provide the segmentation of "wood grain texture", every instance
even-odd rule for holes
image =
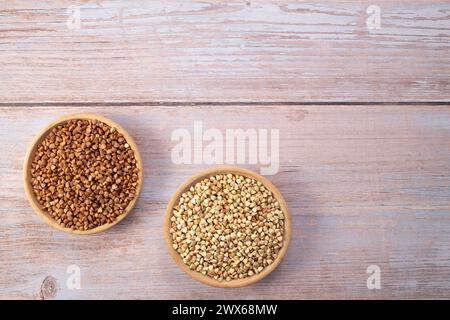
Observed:
[[[213,106],[182,106],[93,108],[47,107],[25,108],[0,108],[0,140],[2,144],[0,155],[0,296],[29,299],[51,297],[64,298],[168,298],[233,299],[276,298],[283,299],[318,298],[450,298],[450,109],[443,106],[294,106]],[[280,266],[266,278],[253,286],[236,289],[211,288],[192,280],[177,267],[168,254],[163,237],[163,227],[165,207],[177,186],[206,165],[174,165],[171,160],[171,132],[178,128],[192,129],[194,120],[202,120],[205,128],[280,128],[280,172],[269,178],[284,195],[292,215],[293,235],[289,251]],[[28,204],[22,186],[22,164],[27,148],[35,133],[59,116],[76,112],[95,112],[115,120],[134,136],[141,152],[146,171],[143,191],[135,209],[123,222],[103,234],[82,237],[59,232],[43,223]],[[81,267],[82,290],[68,290],[66,286],[66,269],[72,263]],[[366,268],[373,263],[381,267],[381,290],[367,290],[366,285]],[[247,168],[258,170],[258,165]]]
[[[106,1],[3,1],[0,5],[0,103],[59,102],[129,102],[178,101],[190,102],[259,101],[308,102],[314,101],[343,102],[386,101],[448,101],[450,97],[450,18],[450,3],[446,1],[401,0],[325,1]],[[366,25],[367,7],[374,4],[381,7],[381,29],[369,30]],[[70,30],[67,26],[67,7],[76,3],[81,7],[81,29]]]

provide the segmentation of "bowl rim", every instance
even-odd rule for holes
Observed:
[[[259,174],[250,170],[235,166],[217,166],[199,172],[193,175],[185,182],[177,188],[167,205],[164,224],[164,236],[170,254],[179,267],[192,278],[203,283],[214,287],[227,288],[237,288],[253,284],[259,281],[271,273],[281,262],[285,256],[288,249],[291,238],[292,230],[292,220],[285,200],[280,192],[273,183],[266,178]],[[241,279],[234,279],[230,281],[220,281],[192,270],[183,262],[181,257],[177,251],[172,247],[172,238],[170,234],[170,220],[172,216],[173,209],[177,203],[182,193],[196,183],[208,177],[218,174],[223,174],[228,173],[237,174],[258,180],[273,193],[280,205],[285,217],[285,232],[282,246],[276,259],[259,273],[252,276]]]
[[[122,221],[133,209],[141,193],[143,185],[143,168],[142,159],[139,150],[135,141],[129,133],[124,128],[114,121],[103,116],[92,113],[77,113],[62,116],[50,123],[35,136],[27,151],[23,165],[23,182],[26,195],[29,202],[37,215],[49,225],[58,230],[73,234],[82,235],[94,234],[105,231]],[[125,209],[124,213],[117,217],[115,221],[111,223],[107,223],[92,229],[84,231],[80,230],[74,230],[63,227],[56,222],[42,207],[37,200],[32,189],[31,182],[31,165],[38,146],[46,137],[51,130],[55,127],[70,120],[97,120],[106,124],[111,127],[115,128],[118,132],[122,134],[134,152],[136,160],[136,164],[139,170],[138,186],[135,198],[131,201]]]

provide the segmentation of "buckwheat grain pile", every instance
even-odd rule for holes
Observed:
[[[239,175],[231,174],[219,174],[203,180],[197,183],[181,196],[173,211],[170,231],[174,248],[189,268],[220,281],[228,281],[252,276],[259,273],[276,259],[283,245],[284,229],[284,216],[279,203],[272,193],[260,181]]]
[[[134,153],[122,134],[115,129],[100,121],[94,120],[70,120],[53,128],[37,148],[31,167],[31,185],[34,193],[40,204],[62,227],[84,231],[115,221],[117,217],[124,213],[124,210],[136,196],[138,184],[139,171]]]

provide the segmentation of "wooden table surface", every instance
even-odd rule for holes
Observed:
[[[176,299],[231,299],[450,298],[450,2],[429,0],[295,1],[14,1],[0,0],[0,298],[35,299],[119,298]],[[170,156],[175,144],[170,135],[182,127],[192,132],[199,120],[205,129],[279,129],[279,173],[267,176],[284,195],[293,217],[293,238],[285,260],[271,275],[255,285],[238,289],[214,289],[190,279],[171,260],[163,239],[163,219],[165,207],[178,185],[208,164],[176,164]],[[92,236],[74,236],[51,229],[33,212],[22,187],[22,165],[27,148],[37,132],[59,116],[79,112],[92,112],[107,116],[123,125],[137,139],[146,169],[143,192],[134,211],[124,221],[107,232]],[[366,283],[370,264],[380,267],[381,288],[369,290]],[[81,270],[81,289],[67,287],[68,269],[73,264]],[[69,16],[80,9],[81,28],[74,28]],[[379,29],[372,24],[373,5],[381,11]],[[244,167],[259,171],[262,165],[245,162]]]

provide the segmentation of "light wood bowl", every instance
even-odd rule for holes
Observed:
[[[99,233],[112,227],[124,219],[128,215],[135,205],[137,201],[141,191],[143,183],[143,171],[142,160],[137,146],[134,140],[128,132],[118,124],[111,120],[99,115],[87,113],[81,113],[64,116],[51,123],[36,136],[29,149],[25,158],[23,172],[23,178],[25,191],[28,199],[35,212],[49,225],[59,230],[69,233],[83,235]],[[38,146],[55,126],[74,119],[89,120],[98,120],[114,128],[123,135],[127,142],[131,147],[134,153],[139,171],[139,176],[136,196],[127,206],[123,214],[117,217],[113,223],[108,223],[92,229],[84,231],[78,230],[73,230],[69,228],[65,228],[58,224],[42,207],[37,200],[33,191],[31,184],[31,165]]]
[[[164,230],[164,235],[168,248],[170,254],[178,266],[186,273],[193,278],[205,284],[216,287],[227,288],[234,288],[246,286],[257,282],[265,277],[273,271],[280,263],[284,257],[287,251],[291,236],[291,218],[285,201],[283,197],[276,187],[267,179],[256,173],[242,168],[229,166],[221,166],[205,170],[189,178],[189,180],[183,184],[176,190],[167,207],[166,212]],[[230,281],[220,281],[192,270],[183,262],[181,257],[177,251],[172,246],[172,238],[170,232],[171,219],[174,208],[178,202],[181,195],[198,182],[204,179],[217,174],[224,174],[231,173],[255,179],[259,181],[274,194],[280,205],[285,217],[285,229],[283,245],[276,259],[259,273],[252,276],[241,279],[234,279]]]

